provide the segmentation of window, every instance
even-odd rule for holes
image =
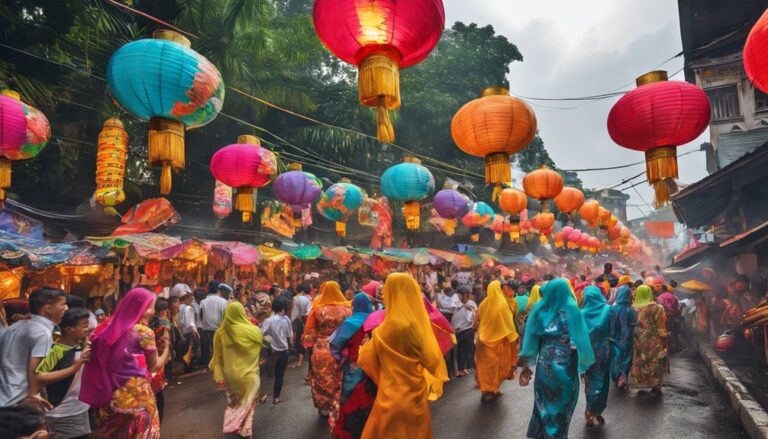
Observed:
[[[756,112],[764,111],[768,111],[768,94],[766,94],[756,87],[754,88],[755,108]]]
[[[712,110],[712,121],[732,120],[741,118],[741,112],[737,88],[734,83],[733,85],[711,88],[705,90],[710,102]]]

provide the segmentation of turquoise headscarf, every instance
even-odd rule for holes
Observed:
[[[626,285],[623,285],[618,291],[616,300],[615,305],[626,307],[630,307],[632,303],[632,293],[630,288]]]
[[[576,347],[578,355],[578,374],[584,373],[595,361],[595,355],[590,340],[586,322],[571,292],[568,279],[558,278],[547,283],[542,289],[542,299],[532,309],[526,323],[525,335],[520,356],[526,358],[529,364],[535,360],[538,355],[540,346],[540,338],[545,328],[557,315],[560,311],[564,311],[568,317],[570,341]]]
[[[610,308],[607,304],[604,296],[599,288],[595,286],[589,286],[584,291],[584,300],[582,310],[589,334],[592,334],[595,330],[603,327],[608,323]]]

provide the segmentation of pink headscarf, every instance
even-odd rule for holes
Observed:
[[[360,289],[367,294],[372,298],[375,298],[377,289],[381,284],[380,282],[374,281],[370,281]]]
[[[142,288],[136,288],[127,293],[120,301],[111,320],[104,329],[93,337],[91,348],[91,360],[84,365],[82,381],[87,384],[81,387],[79,399],[95,408],[99,408],[107,404],[111,401],[114,390],[122,386],[132,377],[141,377],[147,375],[146,365],[142,367],[135,357],[126,350],[127,345],[130,339],[133,327],[139,320],[156,297],[154,293]]]

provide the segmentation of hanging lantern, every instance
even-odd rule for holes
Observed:
[[[6,195],[5,190],[11,186],[11,161],[18,160],[23,160],[35,157],[45,146],[50,139],[51,132],[48,120],[41,111],[21,101],[18,93],[10,90],[2,90],[0,94],[0,203],[4,200]]]
[[[436,194],[433,199],[433,207],[440,217],[445,219],[444,228],[446,235],[451,236],[454,234],[457,222],[457,219],[464,217],[472,207],[473,203],[467,196],[453,189],[443,189]]]
[[[646,170],[648,181],[654,187],[656,196],[655,201],[657,208],[667,204],[670,196],[677,192],[678,188],[675,181],[678,177],[676,147],[694,141],[707,127],[710,120],[710,105],[705,92],[698,86],[682,81],[668,81],[666,71],[653,71],[637,78],[637,88],[627,93],[614,105],[609,114],[607,123],[610,136],[616,143],[625,148],[646,152]]]
[[[587,242],[587,246],[591,254],[592,253],[597,253],[597,252],[601,246],[601,244],[600,240],[596,237],[590,237]]]
[[[322,182],[313,174],[302,171],[301,163],[291,163],[289,166],[289,171],[281,174],[275,179],[273,186],[273,190],[277,199],[291,207],[293,214],[293,222],[294,228],[302,226],[302,212],[318,200],[322,194]]]
[[[620,235],[621,227],[617,225],[615,225],[608,228],[607,232],[609,239],[614,240],[615,240],[619,239]]]
[[[363,199],[363,191],[357,186],[353,184],[347,179],[343,178],[340,182],[332,185],[323,193],[317,204],[317,208],[320,214],[332,221],[336,221],[336,232],[341,237],[346,237],[346,220],[361,206]]]
[[[497,241],[501,240],[505,229],[508,231],[509,228],[508,223],[503,215],[495,214],[491,223],[489,227],[494,234],[494,239]]]
[[[554,244],[555,248],[563,248],[565,245],[565,240],[564,235],[562,231],[558,232],[553,235]]]
[[[768,94],[768,61],[765,55],[768,48],[768,10],[765,11],[752,28],[747,38],[743,53],[744,66],[748,77],[754,84],[759,89]]]
[[[534,228],[539,231],[540,235],[540,241],[542,245],[548,243],[548,233],[553,227],[555,219],[553,213],[544,211],[535,215],[531,222]]]
[[[563,188],[563,179],[561,175],[543,164],[540,168],[529,173],[524,177],[523,182],[524,189],[527,195],[540,201],[543,213],[549,211],[549,201],[559,195]]]
[[[494,201],[500,190],[500,184],[511,182],[510,155],[524,149],[533,139],[536,132],[537,124],[534,112],[524,101],[509,95],[508,89],[498,87],[493,87],[484,89],[480,97],[464,105],[454,116],[451,125],[451,134],[458,147],[467,154],[485,158],[485,169],[486,183],[496,185],[494,192]]]
[[[417,64],[426,58],[438,42],[443,32],[445,18],[442,0],[379,1],[375,0],[315,0],[313,18],[315,29],[320,40],[333,54],[342,60],[358,67],[359,100],[362,105],[377,108],[377,137],[381,142],[394,143],[394,130],[387,111],[400,108],[399,75],[400,70]]]
[[[611,214],[608,219],[603,222],[603,224],[604,228],[608,229],[614,226],[618,223],[618,218],[615,216]]]
[[[610,220],[611,216],[612,216],[610,211],[605,208],[601,206],[598,210],[598,221],[597,221],[599,226],[602,227]]]
[[[599,222],[599,218],[600,212],[601,207],[598,201],[594,200],[589,200],[584,202],[582,206],[579,210],[579,215],[581,219],[587,222],[588,226],[593,228],[598,226]]]
[[[555,204],[559,211],[567,215],[570,222],[571,219],[571,215],[579,210],[584,203],[585,199],[583,192],[581,190],[571,187],[563,187],[562,190],[554,199]]]
[[[218,180],[215,180],[213,203],[212,208],[214,215],[218,218],[226,218],[232,213],[232,188],[223,183]]]
[[[98,146],[96,162],[96,172],[95,176],[96,188],[94,195],[95,200],[105,207],[105,211],[113,215],[117,214],[113,207],[125,201],[125,193],[123,189],[128,143],[128,136],[121,121],[117,118],[111,118],[105,121],[98,138]]]
[[[500,209],[509,215],[510,229],[510,240],[513,242],[518,242],[520,237],[520,231],[519,227],[520,217],[520,213],[527,208],[527,197],[525,193],[513,188],[506,188],[501,191],[498,201]]]
[[[620,229],[620,234],[619,234],[621,242],[626,245],[626,243],[630,241],[631,236],[631,232],[627,227],[623,226]]]
[[[213,120],[222,108],[225,90],[221,76],[216,67],[204,57],[190,48],[189,40],[177,33],[167,30],[158,30],[153,33],[153,39],[144,39],[125,44],[113,54],[107,66],[107,80],[111,94],[123,109],[140,119],[149,121],[148,148],[149,161],[152,166],[161,166],[160,193],[166,195],[170,193],[172,182],[171,169],[181,170],[185,167],[184,139],[185,130],[202,126]]]
[[[583,251],[588,251],[589,241],[591,237],[591,235],[587,233],[582,233],[579,240],[578,244],[582,252]]]
[[[487,225],[494,217],[494,211],[490,206],[483,202],[477,202],[473,204],[472,208],[462,219],[462,223],[471,230],[471,240],[475,242],[479,241],[479,229]]]
[[[237,138],[237,143],[226,146],[217,151],[213,156],[210,163],[210,168],[214,178],[237,190],[237,195],[235,201],[235,209],[242,212],[242,222],[250,222],[252,217],[256,210],[254,197],[258,188],[266,186],[275,178],[277,171],[277,158],[271,151],[260,146],[260,142],[257,137],[250,135],[242,135]]]
[[[388,168],[381,176],[381,191],[388,198],[404,202],[404,214],[406,221],[407,230],[418,230],[420,225],[420,202],[434,191],[435,183],[433,175],[426,167],[422,166],[420,160],[410,157],[406,157],[403,163]]]
[[[579,246],[580,240],[583,233],[578,229],[576,229],[568,236],[568,240],[567,247],[570,249],[577,249]]]

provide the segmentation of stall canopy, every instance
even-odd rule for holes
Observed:
[[[108,248],[102,248],[95,246],[88,242],[52,243],[41,240],[15,234],[0,230],[0,261],[9,267],[23,266],[32,270],[42,270],[51,266],[64,264],[71,265],[98,265],[115,256]]]

